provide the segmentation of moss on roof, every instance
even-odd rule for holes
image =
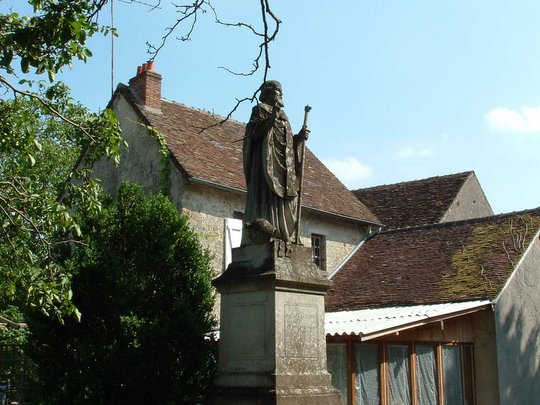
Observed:
[[[473,228],[470,235],[462,245],[462,249],[453,255],[451,261],[453,271],[444,273],[441,280],[441,290],[445,291],[450,297],[458,298],[465,298],[471,295],[484,296],[494,296],[500,291],[506,281],[506,275],[513,270],[534,233],[540,228],[540,217],[529,214],[525,214],[507,218],[503,224],[479,224]]]
[[[335,283],[326,296],[326,308],[332,311],[380,307],[384,306],[429,304],[478,299],[494,299],[500,292],[531,244],[540,227],[540,207],[536,209],[475,219],[381,232],[369,238],[332,279]]]

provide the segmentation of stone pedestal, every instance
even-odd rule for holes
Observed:
[[[331,386],[331,378],[327,370],[324,325],[324,296],[331,283],[322,272],[311,262],[311,249],[277,241],[268,244],[244,246],[233,250],[233,261],[228,268],[214,283],[221,296],[220,340],[219,345],[219,368],[214,382],[215,390],[211,404],[269,404],[322,404],[327,405],[340,404],[339,392]]]

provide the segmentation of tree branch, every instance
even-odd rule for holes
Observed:
[[[267,80],[268,74],[271,67],[270,60],[270,46],[277,36],[282,22],[272,10],[270,6],[270,0],[260,0],[259,6],[263,29],[261,33],[251,24],[247,22],[239,22],[233,23],[224,21],[219,18],[217,10],[213,5],[210,0],[196,0],[193,4],[176,5],[178,11],[181,15],[172,26],[167,27],[159,45],[153,45],[147,42],[148,50],[152,60],[156,58],[165,45],[172,34],[183,24],[189,23],[188,33],[176,38],[182,41],[190,41],[200,13],[205,13],[209,8],[212,12],[216,23],[225,27],[245,29],[255,36],[262,39],[258,46],[259,50],[252,63],[252,69],[245,72],[236,71],[224,66],[220,66],[217,68],[222,69],[235,76],[253,76],[262,69],[262,77],[261,84]],[[240,105],[245,102],[253,102],[256,98],[260,90],[260,86],[251,96],[240,98],[236,98],[236,102],[225,118],[217,123],[210,126],[209,128],[222,124],[230,119],[233,113],[237,111]],[[201,129],[203,132],[206,128]]]
[[[65,116],[57,110],[48,102],[37,94],[18,89],[10,83],[2,76],[0,76],[0,83],[12,90],[15,96],[20,95],[34,99],[41,103],[45,107],[53,114],[61,120],[79,130],[83,133],[89,138],[91,142],[98,142],[88,131],[88,130],[79,123],[73,121]]]

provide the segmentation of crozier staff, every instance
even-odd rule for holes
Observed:
[[[247,195],[244,221],[248,226],[260,219],[268,221],[273,227],[273,237],[288,242],[293,238],[297,226],[298,218],[297,210],[301,170],[298,149],[299,144],[307,139],[309,131],[304,125],[297,135],[293,134],[288,118],[283,110],[282,91],[281,83],[275,81],[266,81],[261,88],[260,103],[253,108],[249,123],[247,124],[243,147],[244,172],[247,186]],[[249,236],[244,231],[243,244],[250,243]]]

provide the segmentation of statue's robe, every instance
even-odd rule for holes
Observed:
[[[277,115],[277,119],[273,124],[271,119],[273,107],[264,103],[260,103],[253,108],[250,120],[246,127],[243,149],[244,170],[247,187],[247,195],[244,221],[248,224],[260,218],[267,219],[276,229],[274,237],[289,242],[293,236],[297,225],[297,210],[299,182],[297,173],[299,169],[297,150],[297,137],[293,135],[287,116],[281,110]]]

